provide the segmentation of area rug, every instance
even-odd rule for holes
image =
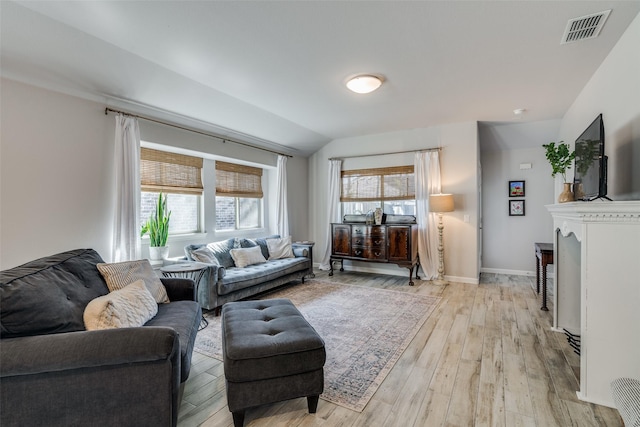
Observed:
[[[262,299],[277,298],[289,298],[324,340],[327,356],[325,367],[325,388],[321,398],[355,411],[361,412],[440,300],[436,297],[417,295],[399,291],[384,290],[360,286],[339,284],[316,280],[309,280],[302,284],[298,284],[264,295]],[[214,317],[212,313],[206,313],[209,326],[200,331],[196,338],[195,351],[222,361],[220,317]]]

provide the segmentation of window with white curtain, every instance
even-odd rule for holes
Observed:
[[[171,217],[169,225],[169,235],[184,234],[198,232],[202,230],[201,208],[203,189],[201,174],[203,163],[202,158],[146,148],[141,148],[141,198],[140,221],[141,226],[154,213],[160,191],[167,195],[167,207],[171,212]]]
[[[261,228],[263,221],[263,200],[262,181],[263,169],[254,167],[220,161],[216,161],[216,231],[222,231]]]
[[[409,215],[415,215],[415,182],[413,165],[403,166],[349,170],[341,171],[341,201],[343,214],[365,214],[378,208],[382,208],[384,213],[388,214]]]

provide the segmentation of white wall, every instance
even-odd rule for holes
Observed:
[[[104,116],[104,105],[40,89],[12,81],[2,79],[1,109],[0,232],[0,265],[3,270],[36,258],[67,250],[86,247],[94,248],[105,258],[110,256],[113,189],[113,146],[114,132],[113,117]]]
[[[113,114],[104,115],[105,104],[62,94],[2,78],[0,169],[0,269],[10,268],[36,258],[67,250],[83,247],[95,248],[107,262],[111,252],[111,235],[114,206],[113,150],[115,121]],[[231,159],[239,159],[271,168],[265,183],[270,189],[275,178],[276,155],[230,143],[222,144],[215,139],[140,120],[141,138],[147,141],[179,147],[185,151],[191,150],[211,153]],[[307,158],[295,157],[288,160],[289,213],[291,234],[295,240],[307,239],[308,221]],[[171,256],[181,255],[185,244],[226,238],[213,233],[185,238],[170,238]],[[210,215],[213,205],[205,206]],[[271,234],[272,230],[263,230],[265,234]]]
[[[552,218],[544,206],[554,202],[554,182],[551,176],[551,167],[546,159],[542,145],[556,139],[560,125],[560,119],[528,123],[481,124],[479,128],[482,169],[482,229],[483,235],[481,271],[486,272],[531,275],[535,273],[534,242],[553,243]],[[512,180],[525,180],[525,197],[508,198],[508,183]],[[508,200],[525,199],[525,216],[508,216],[508,204]],[[531,163],[531,169],[520,169],[521,163]]]
[[[455,194],[455,211],[444,215],[445,263],[445,275],[451,280],[477,283],[479,274],[478,253],[478,147],[477,122],[471,122],[437,127],[402,131],[334,140],[309,158],[310,194],[310,223],[312,235],[309,237],[317,242],[314,253],[316,265],[322,258],[329,243],[328,239],[327,188],[328,158],[354,156],[441,147],[440,160],[442,180],[442,191]],[[375,167],[413,164],[413,154],[401,154],[349,159],[344,159],[343,168]],[[377,263],[345,262],[345,268],[360,271],[373,271],[385,274],[407,275],[407,270],[393,265],[385,265]],[[464,222],[465,215],[469,215],[469,223]]]
[[[609,157],[608,180],[608,195],[614,200],[640,200],[640,48],[640,13],[631,24],[564,116],[558,138],[573,144],[575,140],[599,114],[603,114],[605,130],[605,154]],[[556,195],[561,191],[559,181],[556,186]]]

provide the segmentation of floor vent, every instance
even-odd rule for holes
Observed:
[[[611,11],[610,9],[605,11],[569,20],[562,38],[561,44],[594,38],[598,36]]]

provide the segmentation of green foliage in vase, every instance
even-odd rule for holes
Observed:
[[[151,247],[161,247],[166,246],[169,232],[169,223],[171,212],[167,210],[167,200],[166,195],[159,193],[158,199],[154,214],[150,216],[146,223],[141,227],[141,237],[148,233],[149,235]]]
[[[576,155],[575,151],[571,151],[569,145],[561,141],[556,145],[555,141],[548,144],[541,145],[546,149],[546,157],[552,167],[552,177],[555,177],[559,172],[563,178],[563,182],[566,182],[566,171],[571,168],[571,165]]]

